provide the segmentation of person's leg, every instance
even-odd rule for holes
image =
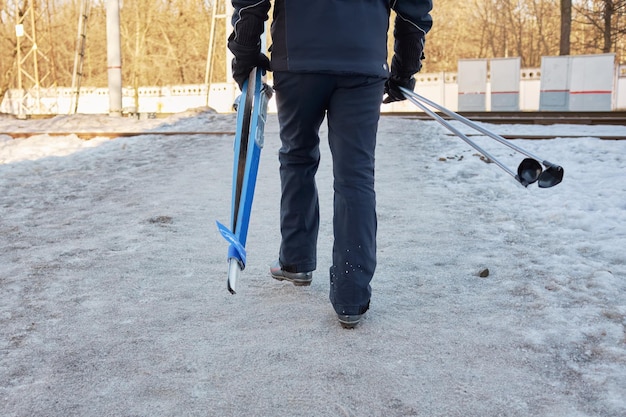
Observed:
[[[280,248],[279,261],[284,271],[295,273],[312,271],[316,269],[316,251],[319,222],[319,205],[315,177],[319,164],[320,155],[319,148],[319,128],[324,119],[329,96],[332,89],[332,79],[325,75],[274,72],[274,82],[281,141],[282,145],[279,152],[281,187],[280,221],[282,238]]]
[[[333,158],[334,184],[334,233],[333,264],[330,270],[330,300],[338,315],[359,315],[368,310],[371,293],[370,285],[376,266],[376,237],[377,223],[375,203],[374,177],[376,137],[385,79],[361,76],[338,76],[338,86],[334,92],[328,110],[329,142]]]

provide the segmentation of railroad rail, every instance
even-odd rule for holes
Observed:
[[[30,131],[4,132],[0,131],[0,135],[6,135],[16,139],[22,139],[39,135],[58,136],[56,137],[75,135],[80,139],[87,140],[99,137],[113,138],[143,136],[151,135],[156,136],[195,136],[199,135],[210,136],[228,135],[235,136],[235,131],[153,131],[147,130],[145,131],[124,132],[106,131],[96,131],[84,132],[68,131],[64,132],[58,131]]]
[[[626,126],[626,111],[614,111],[580,112],[570,111],[566,112],[546,111],[498,112],[479,112],[469,111],[457,113],[473,121],[500,124],[536,124],[541,125],[564,124],[605,125],[622,125]],[[422,112],[413,112],[409,113],[391,113],[396,116],[401,116],[424,120],[431,120],[429,116]],[[437,112],[443,119],[450,120],[448,116],[443,113]]]
[[[170,131],[145,131],[143,132],[0,132],[0,135],[6,135],[16,139],[24,139],[39,135],[44,135],[60,137],[74,135],[83,140],[89,140],[98,137],[103,137],[112,139],[121,137],[154,136],[218,136],[223,135],[234,136],[235,132],[224,131],[208,132],[198,132],[186,131],[182,132]],[[537,140],[552,139],[560,137],[565,138],[573,138],[592,137],[604,140],[626,140],[626,135],[600,134],[591,135],[586,134],[501,134],[499,135],[506,139],[522,139]],[[469,137],[482,135],[469,133],[471,134],[465,134]],[[451,133],[446,135],[453,136]]]
[[[591,137],[603,140],[626,140],[626,135],[612,134],[527,134],[521,133],[523,134],[499,134],[500,137],[511,140],[516,139],[541,140],[549,139],[564,138],[572,139],[579,138],[587,138]],[[466,134],[467,137],[482,136],[485,136],[481,134]],[[447,136],[455,136],[448,132]]]
[[[459,112],[459,114],[473,121],[497,124],[526,124],[543,125],[566,124],[595,125],[617,125],[626,126],[626,111],[592,112],[570,112],[532,111],[524,111],[522,112]],[[226,135],[235,136],[235,131],[148,131],[117,132],[111,131],[86,131],[82,132],[68,131],[24,131],[4,132],[0,131],[0,135],[6,135],[15,139],[26,138],[38,135],[61,136],[75,135],[79,138],[87,140],[97,137],[104,137],[113,138],[151,135],[168,136],[190,136],[203,135],[207,136]],[[567,134],[566,136],[549,134],[502,134],[501,136],[507,139],[550,139],[558,137],[574,138],[579,137],[589,137],[589,134]],[[382,113],[382,116],[400,117],[419,120],[433,120],[425,113],[416,111],[410,112]],[[608,140],[626,140],[626,135],[616,134],[601,134],[593,136]],[[435,112],[444,119],[451,120],[445,113]],[[166,117],[166,114],[157,114],[156,117]]]

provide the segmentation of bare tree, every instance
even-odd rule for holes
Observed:
[[[618,39],[626,33],[626,0],[592,0],[588,1],[582,1],[574,7],[579,25],[579,35],[586,52],[601,52],[605,53],[612,52],[619,52],[617,47]]]
[[[480,56],[480,50],[482,39],[480,28],[473,24],[475,9],[474,4],[467,2],[459,2],[455,0],[439,0],[432,12],[434,24],[426,39],[425,54],[426,58],[422,72],[455,71],[457,66],[457,59],[462,58],[472,58]]]
[[[458,59],[520,56],[524,67],[540,66],[541,57],[546,55],[615,52],[620,62],[626,52],[626,0],[474,0],[463,2],[455,0],[437,0],[432,11],[434,26],[427,37],[423,72],[456,71]],[[136,87],[203,83],[206,75],[207,53],[211,29],[213,0],[124,0],[121,7],[123,81]],[[50,83],[70,87],[75,49],[75,36],[80,0],[0,0],[0,94],[17,83],[15,26],[18,14],[23,12],[26,4],[37,4],[38,47],[48,55],[50,67]],[[106,13],[104,0],[93,0],[88,25],[82,80],[84,86],[103,87],[107,85],[106,54]],[[226,81],[226,38],[230,28],[230,23],[217,25],[211,74],[211,82]],[[391,36],[389,50],[393,50]]]
[[[10,86],[15,69],[16,44],[15,42],[14,27],[10,24],[15,22],[15,18],[13,14],[15,8],[10,8],[6,0],[0,0],[0,51],[4,51],[0,57],[0,72],[3,76],[0,79],[0,103]]]

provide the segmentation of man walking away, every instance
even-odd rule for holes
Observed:
[[[415,83],[414,74],[421,69],[425,37],[432,25],[432,0],[275,0],[272,27],[271,61],[262,53],[260,40],[271,5],[270,0],[231,0],[235,10],[232,19],[233,29],[227,44],[234,55],[232,66],[234,78],[241,87],[254,67],[273,71],[281,142],[279,154],[281,187],[280,219],[281,241],[278,259],[269,270],[274,279],[289,281],[296,285],[309,285],[317,265],[317,244],[319,221],[319,207],[315,176],[320,161],[319,132],[322,121],[327,118],[329,143],[333,161],[334,188],[333,247],[330,275],[330,300],[342,327],[355,328],[369,307],[371,296],[371,283],[376,267],[376,238],[377,224],[374,182],[376,138],[381,101],[387,103],[404,99],[400,86],[413,90]],[[394,52],[389,70],[387,59],[387,36],[391,9],[397,13],[394,22]]]

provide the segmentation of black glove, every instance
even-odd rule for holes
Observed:
[[[394,54],[391,61],[391,77],[387,80],[384,91],[387,96],[382,103],[388,103],[405,100],[405,98],[399,87],[403,87],[409,90],[413,91],[416,82],[414,78],[414,74],[420,71],[422,66],[422,60],[425,59],[423,51],[424,49],[424,40],[423,33],[416,31],[414,25],[411,25],[406,21],[397,17],[394,32],[395,39],[394,46]]]
[[[248,47],[240,45],[233,45],[229,42],[229,47],[235,56],[232,61],[232,75],[241,90],[245,80],[247,80],[253,68],[257,67],[264,71],[270,71],[270,60],[266,55],[260,52],[260,46]]]
[[[403,78],[392,74],[390,78],[385,82],[384,92],[387,96],[383,101],[385,104],[397,101],[401,101],[406,99],[399,87],[403,87],[409,90],[413,91],[416,83],[415,77]]]

